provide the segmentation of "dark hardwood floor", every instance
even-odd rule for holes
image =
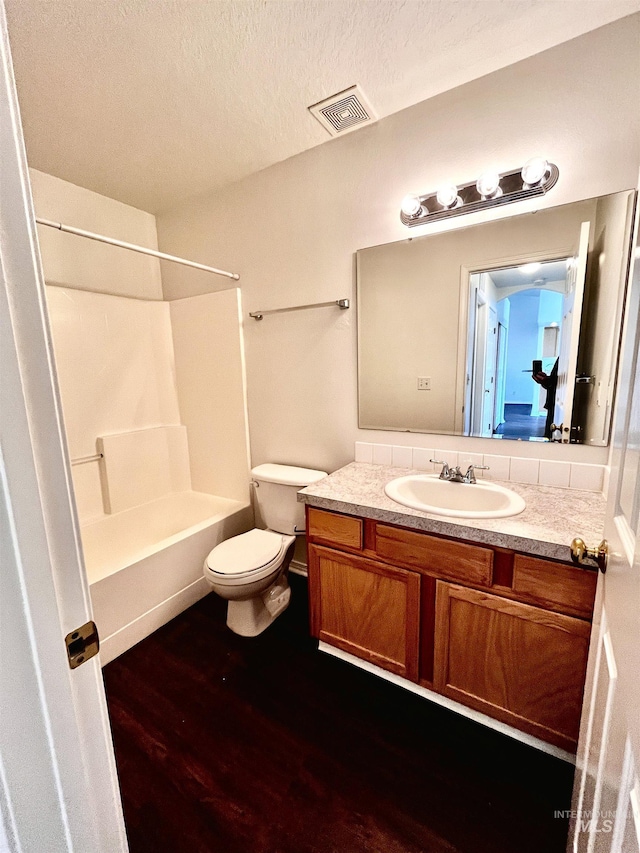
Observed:
[[[307,632],[305,580],[293,577],[293,605],[259,638],[244,640],[225,628],[225,603],[212,594],[106,667],[104,671],[131,853],[436,853],[564,853],[568,825],[553,812],[570,808],[573,767],[473,723],[319,651]]]

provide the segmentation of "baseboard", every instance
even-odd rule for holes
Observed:
[[[299,575],[304,577],[308,577],[307,565],[300,561],[296,560],[292,560],[289,567],[289,571],[294,574]]]
[[[104,666],[148,636],[209,593],[211,588],[203,576],[168,598],[109,636],[100,641],[100,655],[101,665]]]

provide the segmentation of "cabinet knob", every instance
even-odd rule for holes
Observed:
[[[577,537],[572,540],[571,546],[571,558],[574,563],[581,566],[586,569],[590,569],[594,570],[596,569],[585,562],[585,559],[589,558],[595,561],[603,575],[606,571],[609,549],[607,540],[602,540],[600,544],[594,548],[588,548],[583,539]]]

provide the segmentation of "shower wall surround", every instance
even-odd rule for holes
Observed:
[[[181,423],[175,384],[175,371],[169,306],[165,303],[138,300],[47,285],[47,297],[69,452],[72,459],[97,454],[97,437],[177,424]],[[81,523],[103,514],[100,462],[96,461],[72,467],[78,511]]]
[[[194,490],[245,502],[249,501],[249,474],[248,433],[243,345],[241,333],[241,307],[240,290],[234,288],[169,302],[175,362],[175,377],[181,422],[187,427],[191,465],[192,486]]]
[[[70,458],[96,455],[100,437],[121,437],[104,443],[119,457],[121,448],[130,448],[110,469],[127,468],[138,479],[126,495],[126,483],[121,477],[117,489],[122,498],[114,506],[135,504],[137,497],[155,498],[159,482],[167,481],[172,491],[188,488],[245,503],[249,502],[246,405],[242,361],[239,292],[236,288],[169,303],[163,301],[159,260],[39,226],[38,230],[45,277],[47,299]],[[155,216],[33,169],[30,174],[36,215],[156,249]],[[94,521],[111,510],[105,463],[94,461],[72,467],[80,524]],[[163,458],[166,471],[157,469]]]
[[[202,570],[203,559],[220,541],[248,530],[253,524],[249,487],[247,433],[239,291],[234,288],[169,303],[162,301],[158,260],[49,229],[40,229],[48,308],[70,459],[103,453],[103,458],[71,467],[94,618],[100,633],[103,666],[209,592]],[[35,208],[39,216],[155,248],[155,217],[53,177],[32,172]]]

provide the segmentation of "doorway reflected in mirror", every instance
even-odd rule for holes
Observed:
[[[524,440],[553,438],[557,378],[562,337],[579,334],[580,318],[566,313],[566,304],[571,285],[572,258],[562,258],[544,262],[527,262],[507,267],[476,272],[470,276],[469,326],[473,329],[473,341],[468,351],[465,411],[466,415],[465,433]]]

